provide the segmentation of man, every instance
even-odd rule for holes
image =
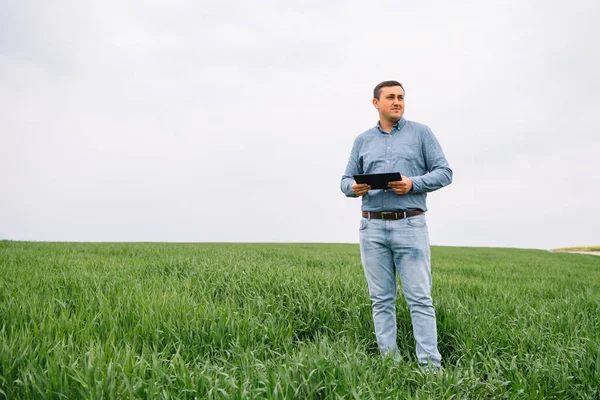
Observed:
[[[405,90],[397,81],[385,81],[375,87],[372,103],[379,113],[378,125],[361,134],[355,139],[347,167],[341,181],[341,190],[348,197],[362,197],[362,218],[359,231],[361,257],[372,303],[372,311],[377,342],[382,353],[400,359],[396,342],[396,273],[398,273],[411,315],[418,363],[428,368],[441,368],[441,356],[437,347],[437,334],[435,312],[431,296],[430,246],[425,216],[427,192],[434,191],[451,183],[453,173],[436,138],[427,126],[403,119]],[[401,181],[388,182],[389,190],[373,190],[366,184],[357,184],[352,175],[361,174],[386,173],[401,172]]]

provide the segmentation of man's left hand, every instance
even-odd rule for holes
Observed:
[[[388,187],[392,188],[396,194],[401,195],[408,193],[412,188],[413,187],[412,180],[409,178],[405,176],[400,176],[402,177],[402,181],[392,181],[388,183]]]

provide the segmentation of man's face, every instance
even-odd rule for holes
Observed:
[[[404,111],[404,90],[399,86],[393,86],[389,87],[382,87],[379,99],[373,98],[373,104],[379,113],[380,119],[390,121],[396,122],[402,118]]]

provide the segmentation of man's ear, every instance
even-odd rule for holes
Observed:
[[[377,98],[373,98],[372,103],[376,109],[380,108],[378,107],[379,103],[378,105],[379,102]]]

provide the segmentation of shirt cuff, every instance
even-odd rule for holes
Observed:
[[[418,193],[422,191],[422,178],[420,177],[411,177],[412,183],[413,184],[411,190],[408,192],[417,193]]]
[[[359,197],[353,192],[352,187],[352,182],[345,181],[344,184],[343,190],[344,194],[348,197]]]

